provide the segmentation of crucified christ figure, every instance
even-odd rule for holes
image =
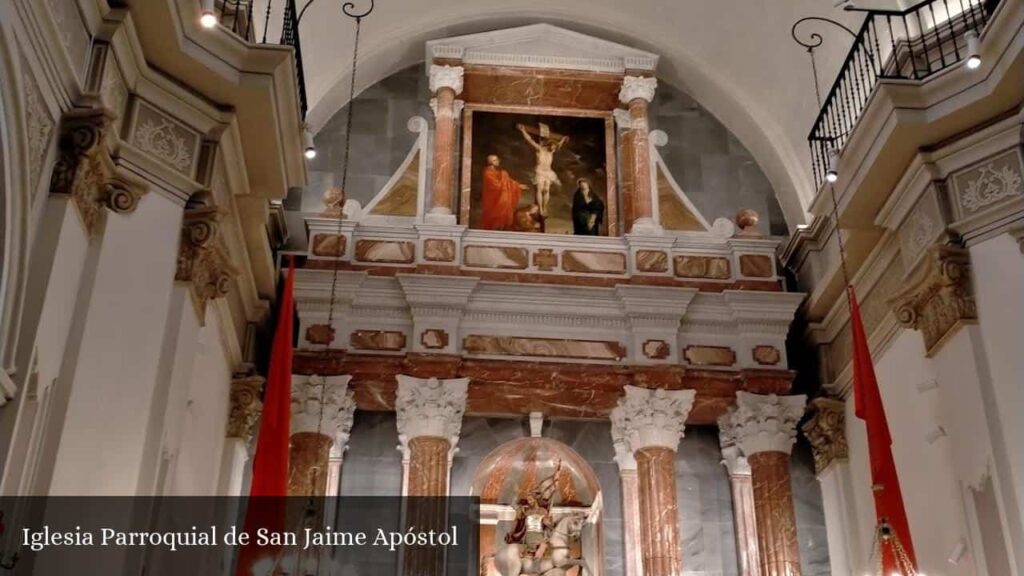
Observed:
[[[550,198],[550,190],[552,186],[560,186],[561,182],[552,168],[552,162],[555,153],[568,142],[568,136],[563,136],[559,139],[547,138],[547,126],[541,124],[540,134],[543,144],[533,139],[525,126],[517,123],[517,128],[527,142],[536,152],[536,163],[533,181],[536,188],[536,200],[541,216],[546,218],[548,214],[548,205]]]

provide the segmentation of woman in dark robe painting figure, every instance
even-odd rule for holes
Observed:
[[[577,182],[577,188],[573,197],[572,209],[573,231],[574,235],[599,235],[604,218],[605,208],[604,202],[592,191],[590,181],[581,177]]]

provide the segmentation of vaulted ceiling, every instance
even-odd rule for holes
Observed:
[[[856,29],[862,16],[835,8],[830,0],[517,0],[513,3],[506,0],[377,0],[374,12],[363,21],[357,82],[359,91],[424,58],[424,41],[445,37],[545,22],[660,54],[658,73],[660,79],[686,91],[722,121],[748,148],[771,181],[791,227],[807,221],[806,210],[814,194],[806,138],[818,111],[808,54],[790,36],[793,23],[804,16],[828,16]],[[310,106],[308,120],[315,131],[347,102],[354,24],[341,13],[341,0],[315,0],[301,22],[302,49]],[[826,41],[816,55],[823,93],[827,92],[852,38],[836,27],[807,28],[822,33]],[[356,9],[363,9],[370,0],[358,0]]]

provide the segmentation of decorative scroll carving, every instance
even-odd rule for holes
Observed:
[[[611,411],[612,428],[621,430],[621,439],[632,453],[644,448],[661,447],[675,451],[684,434],[685,422],[690,411],[696,394],[696,390],[678,390],[648,389],[627,385],[624,388],[624,396],[620,398],[617,407]]]
[[[796,427],[803,414],[807,396],[801,395],[787,396],[761,395],[740,391],[737,394],[737,406],[719,420],[720,426],[731,429],[736,444],[748,458],[762,452],[781,452],[789,454],[796,439]]]
[[[929,357],[942,340],[962,322],[977,319],[977,312],[971,285],[969,256],[965,250],[941,245],[937,245],[930,248],[908,276],[905,288],[894,295],[889,301],[894,308],[897,321],[904,327],[922,331]]]
[[[958,202],[963,216],[972,215],[987,207],[1007,198],[1024,194],[1024,179],[1021,174],[1021,162],[1016,150],[1010,150],[991,159],[975,167],[956,174],[953,178]]]
[[[657,85],[657,78],[651,77],[625,76],[619,94],[619,98],[622,103],[627,104],[637,99],[641,99],[649,103],[653,101]]]
[[[114,164],[104,143],[110,128],[111,118],[105,110],[71,111],[62,122],[58,156],[51,179],[50,194],[64,194],[71,197],[90,237],[96,234],[103,207],[119,213],[133,212],[145,189],[115,174]]]
[[[348,386],[351,376],[346,375],[327,377],[312,375],[307,377],[293,376],[291,433],[319,433],[332,439],[340,452],[344,452],[351,429],[356,405],[353,392]]]
[[[131,138],[132,143],[142,151],[148,153],[186,176],[191,176],[199,142],[198,136],[174,122],[148,106],[141,106],[139,110],[136,123]]]
[[[398,386],[395,404],[398,431],[401,451],[407,453],[409,440],[422,436],[437,437],[449,440],[451,450],[456,446],[461,429],[462,419],[465,409],[469,378],[440,380],[436,378],[422,379],[404,375],[397,375]]]
[[[253,434],[262,409],[262,402],[260,398],[261,389],[265,381],[263,377],[255,375],[236,378],[231,382],[230,397],[230,410],[226,436],[230,438],[239,438],[248,444]]]
[[[211,300],[225,296],[229,293],[232,279],[238,273],[216,242],[219,231],[219,224],[222,214],[217,208],[211,205],[202,205],[194,207],[186,207],[183,220],[175,280],[191,283],[191,291],[200,321],[204,318],[207,303]]]
[[[803,424],[802,429],[812,448],[816,473],[820,474],[828,468],[834,461],[846,461],[849,455],[845,432],[845,405],[842,401],[828,398],[822,397],[812,400],[809,404],[810,419]]]

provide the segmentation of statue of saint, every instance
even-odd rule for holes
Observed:
[[[512,529],[505,537],[506,544],[521,544],[524,548],[524,555],[536,558],[541,558],[545,552],[549,535],[554,523],[551,513],[555,492],[557,488],[556,479],[562,465],[559,460],[553,473],[538,484],[527,494],[526,501],[517,505],[515,523]]]

